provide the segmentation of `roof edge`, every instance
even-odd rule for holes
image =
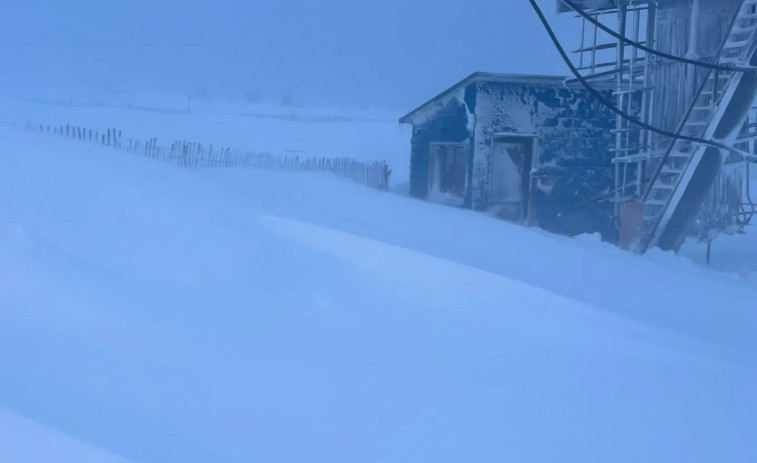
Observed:
[[[482,72],[474,72],[409,112],[399,119],[399,123],[410,123],[413,116],[424,109],[431,104],[447,96],[460,88],[477,82],[525,83],[541,85],[576,87],[583,87],[579,84],[566,84],[569,76],[529,74],[513,74]]]
[[[417,113],[432,103],[471,83],[480,82],[526,83],[534,83],[546,85],[555,85],[563,83],[567,78],[567,76],[527,74],[514,74],[483,72],[474,72],[409,112],[399,119],[399,123],[410,123],[410,119]]]

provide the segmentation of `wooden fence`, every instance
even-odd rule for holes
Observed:
[[[69,124],[56,126],[52,125],[29,123],[26,127],[31,130],[116,148],[182,167],[195,168],[251,168],[276,170],[325,172],[349,179],[372,188],[387,190],[391,171],[384,161],[365,162],[345,157],[304,157],[264,152],[247,151],[180,140],[175,141],[169,145],[161,145],[156,138],[141,140],[123,137],[123,131],[116,129],[99,131]]]

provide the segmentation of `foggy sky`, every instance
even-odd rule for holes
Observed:
[[[0,42],[0,78],[9,86],[20,84],[81,84],[190,93],[203,88],[214,94],[231,96],[254,92],[275,103],[290,92],[296,103],[409,109],[473,71],[561,74],[568,72],[526,0],[92,0],[4,0]],[[571,50],[578,41],[578,23],[568,15],[557,17],[553,0],[540,0],[542,7],[547,11]]]

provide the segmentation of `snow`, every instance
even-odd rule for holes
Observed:
[[[16,414],[0,413],[0,430],[11,429],[27,437],[0,447],[1,462],[51,449],[49,428],[71,437],[72,461],[111,462],[116,454],[134,462],[238,462],[247,461],[330,462],[507,461],[530,462],[753,462],[757,456],[753,435],[757,423],[755,286],[724,268],[719,272],[670,253],[633,256],[589,236],[570,239],[492,219],[484,215],[369,189],[331,176],[248,170],[182,170],[121,151],[0,127],[0,405]],[[142,115],[132,121],[163,130],[170,121]],[[117,117],[128,122],[130,112],[119,108]],[[90,453],[90,444],[109,453]]]
[[[127,463],[127,460],[112,455],[98,448],[77,441],[32,421],[19,416],[6,410],[0,409],[0,454],[4,463],[46,463],[50,462],[63,463]]]
[[[740,279],[748,286],[757,289],[757,235],[752,226],[745,228],[745,233],[727,234],[721,234],[712,242],[710,263],[706,264],[706,243],[702,243],[692,240],[685,243],[680,254],[703,266],[707,266],[713,269]]]
[[[711,260],[707,265],[707,243],[693,238],[685,242],[680,252],[681,255],[701,265],[729,275],[733,277],[737,277],[748,286],[752,288],[757,288],[757,234],[751,224],[741,230],[735,229],[712,233],[713,239],[711,246]],[[752,198],[757,197],[757,171],[750,169],[751,181],[746,184],[751,188]],[[745,204],[746,209],[750,210],[749,206]]]

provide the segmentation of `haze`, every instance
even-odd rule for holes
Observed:
[[[153,0],[106,1],[78,0],[40,0],[33,2],[13,0],[4,2],[5,21],[0,33],[0,72],[9,86],[86,85],[124,89],[256,98],[277,103],[288,96],[295,104],[408,109],[473,71],[562,74],[567,72],[527,1],[519,0],[399,0],[365,1],[329,0],[209,0],[199,1]],[[541,1],[572,50],[578,37],[572,17],[556,16],[553,1]]]

